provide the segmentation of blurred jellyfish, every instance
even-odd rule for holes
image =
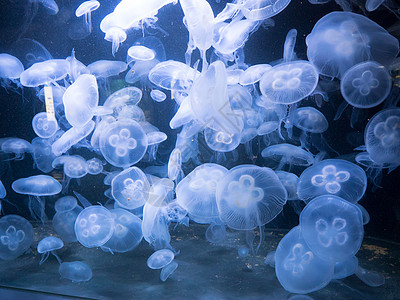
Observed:
[[[285,188],[287,192],[288,196],[287,200],[297,200],[298,198],[297,190],[298,188],[298,183],[299,179],[295,174],[282,171],[277,171],[275,172],[281,182]]]
[[[165,282],[175,271],[177,269],[178,265],[179,264],[174,261],[173,261],[161,269],[160,277],[161,281]]]
[[[56,213],[52,220],[52,224],[54,228],[63,241],[68,243],[77,241],[75,230],[75,222],[79,214],[83,209],[78,204],[76,198],[70,196],[66,196],[61,198],[56,201],[55,206]]]
[[[86,264],[82,262],[78,261],[73,261],[75,262],[64,262],[60,264],[59,271],[61,277],[67,279],[71,280],[73,282],[84,282],[89,281],[92,277],[93,276],[91,268]]]
[[[155,101],[158,102],[163,102],[166,98],[167,97],[166,94],[159,90],[153,89],[150,93],[151,98]]]
[[[155,57],[155,52],[151,49],[141,45],[134,45],[129,48],[127,52],[128,56],[134,61],[146,61],[153,60]]]
[[[172,180],[177,180],[178,176],[182,173],[182,168],[181,170],[182,164],[182,157],[181,152],[179,148],[174,148],[171,153],[169,158],[168,165],[168,177]]]
[[[87,173],[93,175],[97,175],[103,172],[103,163],[100,159],[96,158],[93,158],[86,161],[86,167]]]
[[[272,68],[269,64],[257,64],[259,65],[254,65],[248,68],[241,74],[240,78],[239,83],[244,86],[256,83],[257,82],[261,79],[265,72]]]
[[[18,138],[5,138],[0,145],[1,147],[1,151],[7,153],[11,153],[15,154],[14,159],[19,160],[25,159],[24,158],[25,153],[32,153],[32,145],[28,142],[25,140]]]
[[[55,256],[57,260],[61,265],[61,260],[58,256],[55,251],[61,249],[64,245],[64,244],[61,239],[57,238],[58,237],[49,236],[51,237],[46,237],[44,238],[38,243],[37,250],[39,254],[42,254],[42,257],[40,261],[40,265],[46,261],[50,253],[54,256]]]
[[[309,152],[299,147],[289,144],[279,144],[277,145],[273,145],[266,148],[261,152],[262,158],[270,160],[267,162],[272,162],[278,163],[277,169],[280,170],[286,165],[289,165],[289,168],[294,165],[295,166],[304,166],[306,167],[311,165],[314,163],[314,159],[313,155]]]
[[[81,156],[76,155],[72,156],[65,155],[63,156],[57,157],[57,158],[53,160],[52,164],[53,168],[57,168],[59,166],[63,166],[63,170],[65,175],[71,178],[80,178],[84,177],[87,173],[86,162]]]
[[[4,53],[0,53],[0,83],[2,87],[6,88],[10,87],[11,82],[19,86],[19,83],[18,78],[19,80],[21,74],[24,70],[24,67],[19,59],[9,54]]]
[[[49,173],[53,170],[52,163],[52,162],[56,157],[53,153],[51,149],[51,143],[48,139],[36,138],[32,140],[32,150],[33,148],[32,156],[35,164],[37,168],[41,171],[45,173]]]

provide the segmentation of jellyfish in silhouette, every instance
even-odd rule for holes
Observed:
[[[275,164],[275,167],[279,170],[283,169],[284,165],[289,165],[289,169],[292,165],[297,166],[301,166],[306,167],[311,165],[314,163],[314,159],[313,155],[309,152],[305,150],[300,147],[289,144],[279,144],[277,145],[273,145],[266,148],[261,152],[262,157],[270,162]],[[277,163],[279,165],[276,167]]]
[[[26,178],[22,178],[17,180],[12,183],[12,189],[17,193],[22,194],[29,195],[29,202],[28,206],[32,217],[35,219],[40,219],[44,223],[47,219],[45,212],[45,201],[44,196],[50,196],[55,195],[61,192],[62,188],[61,184],[56,180],[52,177],[47,175],[37,175]]]
[[[60,276],[63,278],[71,280],[73,282],[84,282],[88,281],[92,278],[93,274],[91,269],[87,264],[80,261],[75,261],[73,262],[64,262],[60,264],[59,269]]]
[[[324,288],[332,279],[334,272],[334,262],[324,260],[318,256],[316,254],[307,244],[303,238],[302,231],[300,226],[296,226],[287,234],[283,238],[279,243],[275,255],[275,272],[280,283],[284,289],[291,293],[306,294]]]
[[[49,236],[51,237],[46,237],[44,238],[38,243],[37,250],[39,254],[42,254],[42,257],[40,261],[40,265],[46,261],[49,256],[50,252],[53,256],[55,256],[57,260],[61,265],[61,260],[55,251],[61,249],[64,245],[64,244],[61,239],[58,238],[53,236]]]
[[[147,149],[148,143],[147,137],[142,128],[138,123],[133,120],[126,119],[122,119],[107,126],[100,135],[100,150],[106,160],[111,164],[118,167],[128,167],[135,164],[142,159]]]
[[[58,234],[64,242],[73,242],[77,241],[75,230],[75,222],[79,214],[83,209],[79,206],[75,197],[70,196],[66,196],[57,200],[54,207],[56,212],[52,220],[52,224],[54,228]]]
[[[6,53],[1,53],[0,56],[0,85],[5,88],[11,87],[11,83],[14,83],[18,88],[20,85],[18,81],[18,80],[21,74],[24,70],[24,66],[18,58]]]
[[[306,206],[300,214],[300,224],[303,237],[307,244],[315,254],[325,260],[333,262],[345,261],[356,254],[361,245],[364,234],[362,214],[359,208],[353,204],[337,196],[331,195],[323,195],[315,198],[310,202]]]
[[[366,149],[371,159],[377,164],[382,166],[386,165],[397,166],[400,164],[400,108],[391,108],[379,112],[370,119],[366,127],[364,134]]]
[[[78,216],[75,223],[75,233],[78,241],[84,246],[88,248],[94,247],[98,247],[104,245],[111,237],[113,235],[115,223],[110,211],[104,207],[95,205],[96,206],[90,206],[84,209]]]
[[[209,163],[198,166],[181,181],[179,183],[176,188],[176,196],[178,204],[184,208],[188,212],[190,219],[198,223],[205,224],[209,224],[220,217],[219,216],[216,200],[216,190],[219,182],[228,170],[222,166],[216,164]]]
[[[170,263],[171,263],[175,256],[174,254],[171,250],[167,249],[162,249],[157,251],[150,256],[147,261],[147,266],[151,269],[160,269],[166,266]]]
[[[306,61],[300,61],[289,62],[280,64],[266,71],[260,81],[260,90],[264,97],[274,103],[283,104],[292,104],[298,102],[311,94],[317,86],[318,80],[318,72],[312,64]]]
[[[87,31],[90,32],[92,31],[92,27],[91,14],[94,10],[97,10],[100,6],[100,1],[91,0],[90,1],[86,1],[81,4],[76,10],[75,13],[76,17],[80,17],[84,15],[85,22]]]
[[[58,126],[57,120],[54,118],[49,117],[49,116],[46,112],[42,112],[35,115],[32,121],[32,125],[33,129],[38,136],[42,138],[48,138],[54,135],[57,131],[59,127]]]
[[[397,55],[399,51],[399,44],[398,40],[373,21],[362,15],[349,12],[332,12],[321,18],[315,25],[312,31],[306,38],[307,50],[307,56],[310,61],[316,68],[320,74],[332,77],[342,78],[346,71],[355,65],[361,62],[372,60],[384,65],[389,65]]]
[[[351,203],[355,203],[360,200],[366,191],[367,183],[367,177],[363,169],[356,165],[345,160],[337,159],[326,159],[304,170],[299,179],[298,186],[298,192],[299,198],[307,203],[312,199],[318,196],[326,194],[335,195],[340,197]]]
[[[32,153],[32,146],[30,143],[23,139],[17,138],[5,138],[2,142],[1,144],[0,142],[1,151],[7,153],[11,153],[15,154],[13,159],[20,160],[24,159],[25,153]]]
[[[8,215],[0,218],[0,259],[5,260],[12,260],[18,257],[27,251],[31,245],[33,241],[33,237],[34,233],[32,225],[24,218],[20,216],[16,215]]]

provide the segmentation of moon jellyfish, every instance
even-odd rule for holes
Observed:
[[[91,12],[98,9],[100,6],[100,1],[90,0],[91,1],[86,1],[79,5],[75,12],[76,17],[80,17],[84,15],[86,26],[87,31],[90,32],[92,31],[92,29]]]
[[[377,106],[386,99],[390,92],[392,84],[391,78],[387,70],[381,65],[372,61],[363,62],[356,65],[347,70],[341,80],[341,84],[340,86],[341,92],[345,100],[351,105],[358,108],[369,108]]]
[[[162,268],[160,275],[160,280],[164,282],[174,273],[178,266],[178,265],[179,264],[174,261],[173,261],[167,265],[166,266]]]
[[[160,269],[166,266],[170,263],[171,263],[175,256],[174,254],[171,250],[167,249],[162,249],[157,251],[150,256],[147,261],[147,266],[151,269]]]
[[[8,215],[0,218],[0,259],[7,260],[12,260],[18,257],[27,251],[31,245],[33,241],[33,237],[34,233],[32,225],[24,218],[20,216],[16,215]]]
[[[182,180],[179,183],[176,188],[176,196],[178,204],[184,208],[189,214],[190,219],[191,219],[198,223],[204,224],[208,224],[218,218],[219,214],[216,201],[216,193],[217,185],[228,170],[222,166],[217,164],[207,163],[197,167]]]
[[[363,268],[359,265],[355,273],[358,278],[362,281],[369,286],[373,287],[377,287],[385,284],[385,278],[382,274],[372,271],[367,270]]]
[[[6,194],[6,190],[1,180],[0,181],[0,199],[4,199],[5,198],[7,193]]]
[[[32,125],[33,129],[38,136],[42,138],[48,138],[54,135],[58,129],[58,124],[56,119],[54,118],[49,118],[48,114],[46,112],[42,112],[35,115],[32,121]]]
[[[93,158],[86,161],[86,167],[87,173],[93,175],[97,175],[103,172],[103,163],[100,159],[96,158]]]
[[[121,61],[103,60],[98,60],[88,65],[87,67],[91,74],[95,76],[97,78],[107,78],[113,76],[115,76],[122,72],[123,72],[127,69],[127,65],[126,63]]]
[[[248,67],[241,75],[239,81],[240,84],[244,86],[248,85],[253,84],[259,81],[266,72],[272,68],[272,66],[268,64],[259,64]]]
[[[95,205],[85,208],[78,216],[75,223],[75,231],[77,239],[82,245],[88,248],[97,247],[104,245],[113,235],[115,222],[110,211],[104,207]]]
[[[320,74],[332,77],[341,78],[348,69],[357,64],[364,61],[373,60],[385,65],[389,65],[397,55],[399,51],[399,41],[380,26],[373,21],[362,15],[349,12],[332,12],[321,18],[315,25],[312,31],[306,38],[307,50],[307,56],[310,61],[317,69]]]
[[[316,109],[312,107],[302,107],[297,109],[294,113],[293,121],[293,125],[305,132],[314,133],[320,133],[325,132],[328,128],[328,121],[322,113]]]
[[[112,55],[115,56],[115,54],[118,50],[121,43],[122,43],[127,39],[127,35],[125,31],[120,28],[116,27],[112,27],[106,32],[105,33],[105,40],[112,42]]]
[[[140,101],[142,97],[142,91],[135,87],[127,87],[119,90],[110,95],[105,101],[103,106],[109,108],[113,109],[113,115],[116,119],[125,118],[131,118],[137,121],[144,121],[144,115],[140,108],[136,106]]]
[[[9,85],[8,82],[9,81],[15,82],[17,85],[17,79],[19,79],[21,74],[24,70],[24,67],[21,62],[18,58],[6,53],[1,53],[0,56],[0,72],[1,86],[6,87]]]
[[[134,209],[144,205],[148,198],[148,194],[150,187],[149,181],[148,181],[146,176],[140,168],[134,167],[126,169],[113,178],[111,185],[112,191],[112,195],[116,202],[122,207],[128,209]]]
[[[357,257],[353,256],[343,261],[337,262],[335,263],[333,279],[343,279],[354,274],[359,266]]]
[[[56,213],[53,218],[52,223],[54,228],[58,234],[64,242],[73,242],[77,241],[75,230],[75,222],[79,214],[83,209],[77,203],[76,198],[70,196],[66,196],[57,200],[54,207],[56,211]]]
[[[267,160],[278,163],[277,169],[279,170],[283,168],[287,164],[290,166],[294,165],[297,166],[304,166],[306,167],[311,165],[314,163],[314,159],[313,155],[309,152],[305,150],[300,147],[289,144],[276,144],[278,145],[273,145],[266,148],[261,152],[262,157]]]
[[[296,226],[287,234],[283,238],[279,243],[275,255],[275,271],[278,279],[283,288],[289,292],[292,293],[306,294],[323,288],[331,281],[334,271],[334,263],[322,259],[313,252],[306,243],[302,236],[301,226]]]
[[[241,230],[249,230],[266,224],[274,219],[281,211],[287,199],[287,193],[276,174],[271,169],[250,165],[240,165],[229,170],[218,183],[216,194],[216,198],[220,219],[228,226],[234,229]]]
[[[71,178],[80,178],[84,177],[87,173],[86,165],[86,161],[80,156],[76,155],[72,156],[69,156],[65,155],[67,156],[62,156],[58,157],[53,161],[52,166],[55,168],[62,165],[65,175]]]
[[[12,153],[15,155],[15,159],[20,160],[24,158],[25,153],[32,153],[32,146],[30,143],[23,139],[17,138],[4,138],[6,139],[0,144],[1,148],[1,151],[7,153]]]
[[[390,164],[396,166],[400,164],[400,108],[393,108],[380,111],[370,119],[366,127],[364,135],[366,149],[371,159],[375,162],[380,165]]]
[[[41,85],[45,85],[56,82],[64,78],[68,75],[69,69],[69,63],[64,59],[51,59],[49,60],[35,63],[29,68],[22,72],[20,76],[20,81],[23,86],[28,87],[37,87]]]
[[[273,103],[286,104],[293,104],[303,99],[311,94],[316,88],[318,81],[318,74],[313,65],[306,61],[297,61],[293,62],[289,62],[280,64],[265,72],[263,76],[260,80],[260,92]]]
[[[335,159],[326,159],[304,170],[299,179],[298,188],[298,192],[299,198],[307,203],[317,196],[328,194],[335,195],[340,197],[351,203],[355,203],[360,200],[366,191],[367,183],[367,177],[363,169],[356,165],[345,160]]]
[[[114,230],[113,234],[109,240],[105,244],[101,246],[103,250],[120,253],[131,251],[139,245],[143,237],[142,232],[142,220],[135,215],[121,208],[118,208],[110,210],[112,216],[114,220]]]
[[[166,94],[159,90],[153,89],[150,93],[151,98],[155,101],[158,102],[163,102],[166,98],[167,97]]]
[[[212,222],[211,223],[205,232],[205,236],[207,240],[207,241],[213,244],[218,244],[224,241],[227,235],[226,226],[220,220],[216,220]]]
[[[297,190],[298,188],[298,183],[299,179],[295,174],[282,171],[275,171],[276,174],[286,190],[288,195],[287,200],[297,200],[298,198]]]
[[[181,166],[182,168],[182,156],[181,152],[179,148],[174,148],[171,153],[169,158],[168,165],[168,177],[172,180],[177,180],[178,177],[182,171]]]
[[[241,141],[241,135],[237,133],[227,133],[223,131],[214,130],[208,127],[204,130],[204,134],[205,140],[207,144],[212,150],[220,152],[228,152],[233,150],[236,149],[239,145]]]
[[[335,262],[344,261],[355,255],[358,251],[361,245],[364,234],[362,215],[358,207],[343,199],[337,196],[329,195],[322,195],[309,202],[300,214],[300,220],[301,232],[306,243],[316,255],[328,261]]]
[[[92,119],[94,114],[94,110],[98,105],[99,98],[97,81],[95,76],[87,74],[81,74],[73,84],[68,87],[63,96],[63,101],[66,120],[74,127],[82,127],[86,124]]]
[[[91,268],[85,263],[79,261],[75,261],[73,262],[64,262],[60,264],[59,269],[60,276],[63,278],[71,280],[73,282],[84,282],[89,281],[92,277],[93,276]]]
[[[61,265],[61,260],[58,256],[55,251],[61,249],[64,245],[64,243],[60,239],[56,237],[50,236],[51,237],[46,237],[44,238],[38,243],[37,250],[39,254],[42,254],[42,257],[40,261],[40,265],[46,261],[50,253],[54,256],[55,256],[57,260]]]
[[[262,20],[273,17],[285,9],[289,4],[292,0],[275,0],[269,1],[258,0],[254,1],[246,1],[242,4],[241,11],[246,18],[252,20],[257,21]]]
[[[384,0],[366,0],[365,6],[366,10],[370,12],[374,11],[384,2],[386,1]]]
[[[155,53],[153,50],[141,45],[134,45],[129,48],[127,52],[128,56],[132,58],[132,60],[137,61],[147,61],[152,60],[154,59],[156,54]]]
[[[25,69],[31,67],[34,63],[38,62],[42,62],[47,60],[52,59],[52,57],[48,50],[40,43],[35,40],[26,38],[18,39],[18,40],[12,44],[11,49],[12,49],[10,53],[19,59],[23,65]]]
[[[52,162],[56,157],[53,153],[51,149],[51,141],[48,139],[36,138],[32,140],[32,156],[35,164],[37,168],[41,171],[45,173],[48,173],[53,170],[52,163]]]

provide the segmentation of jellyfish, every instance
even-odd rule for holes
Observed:
[[[114,220],[114,230],[113,234],[109,240],[104,244],[101,247],[103,250],[111,252],[123,253],[131,251],[137,247],[140,243],[143,237],[142,232],[142,220],[135,215],[121,208],[117,208],[109,210]]]
[[[295,174],[283,171],[275,171],[276,174],[286,190],[288,195],[287,200],[298,200],[298,193],[297,195],[298,183],[299,179]]]
[[[105,159],[111,164],[118,167],[128,167],[135,164],[142,159],[147,150],[148,142],[147,137],[142,128],[136,121],[128,119],[122,119],[108,125],[102,132],[100,136],[100,150]]]
[[[238,256],[242,258],[246,258],[249,254],[249,248],[245,247],[239,247],[237,253],[238,251]]]
[[[19,79],[21,74],[24,70],[24,66],[18,58],[6,53],[1,53],[0,56],[0,83],[2,87],[7,88],[10,86],[10,82],[14,83],[18,88],[19,86],[18,78]]]
[[[181,152],[179,148],[174,148],[171,153],[169,158],[168,165],[168,177],[172,180],[177,180],[178,176],[182,173],[182,156]]]
[[[41,62],[37,62],[27,69],[21,73],[20,77],[20,81],[23,86],[28,87],[37,87],[41,85],[48,85],[56,82],[64,78],[68,75],[69,69],[69,63],[64,59],[51,59]]]
[[[248,19],[257,21],[262,20],[273,17],[278,14],[286,8],[292,0],[274,0],[266,2],[259,0],[256,1],[244,1],[240,9],[244,16]]]
[[[19,59],[23,65],[25,69],[30,67],[37,62],[41,62],[52,59],[52,57],[48,50],[40,43],[35,40],[26,38],[22,38],[17,40],[11,47],[11,51],[10,53]]]
[[[376,10],[385,0],[366,0],[365,7],[367,11],[371,12]]]
[[[81,211],[76,220],[75,225],[75,233],[78,241],[84,246],[88,248],[97,247],[104,245],[113,235],[115,223],[111,213],[109,210],[101,206],[96,205],[88,207]]]
[[[217,244],[222,243],[225,239],[227,235],[226,226],[218,219],[217,219],[212,222],[211,222],[206,231],[205,234],[207,241],[213,244]]]
[[[178,266],[178,262],[177,264],[174,260],[167,265],[162,268],[160,275],[160,280],[164,282],[174,273]]]
[[[17,138],[5,138],[0,145],[1,147],[1,151],[7,153],[11,153],[15,154],[13,159],[20,160],[24,159],[25,153],[32,153],[32,146],[30,143],[23,139]]]
[[[280,144],[276,145],[272,145],[262,150],[261,154],[264,159],[268,159],[268,162],[273,162],[278,163],[277,170],[281,170],[287,163],[290,168],[293,164],[295,166],[299,166],[308,167],[314,163],[314,156],[309,152],[305,150],[300,147],[289,144]]]
[[[204,137],[206,142],[210,149],[219,152],[228,152],[232,151],[238,147],[241,141],[241,134],[236,133],[230,134],[232,133],[227,133],[223,131],[215,130],[207,127],[204,131]]]
[[[58,124],[56,119],[52,117],[50,117],[46,112],[42,112],[37,114],[36,114],[32,120],[32,125],[33,129],[38,136],[42,138],[48,138],[54,135],[58,129]]]
[[[258,64],[248,67],[241,75],[239,81],[239,83],[243,86],[254,84],[258,82],[261,79],[265,72],[266,72],[272,68],[272,66],[268,64]]]
[[[123,72],[127,69],[127,65],[126,63],[121,61],[103,60],[98,60],[88,65],[87,67],[91,74],[95,76],[97,78],[105,78],[118,75],[119,73]]]
[[[260,90],[264,97],[266,97],[270,102],[281,104],[292,104],[298,102],[311,94],[317,86],[318,80],[318,72],[312,64],[306,61],[297,61],[284,63],[277,65],[266,71],[260,80]]]
[[[309,248],[302,235],[302,231],[300,226],[296,226],[287,234],[283,238],[279,243],[275,253],[275,270],[278,280],[284,289],[291,293],[305,294],[322,289],[331,281],[334,273],[334,262],[327,261],[317,256],[313,250]]]
[[[93,274],[91,269],[87,264],[80,261],[75,261],[73,262],[64,262],[60,264],[59,269],[60,276],[63,278],[71,280],[73,282],[84,282],[88,281],[92,278]]]
[[[176,188],[176,195],[177,203],[181,206],[188,212],[190,219],[201,224],[209,224],[218,218],[219,214],[216,201],[216,193],[217,185],[228,170],[222,166],[217,164],[207,163],[197,167],[182,180],[179,183]]]
[[[364,234],[362,215],[358,207],[351,203],[335,195],[323,195],[315,198],[309,202],[300,214],[300,224],[302,236],[309,247],[316,255],[325,260],[332,262],[337,262],[344,261],[355,255],[358,251],[361,245]]]
[[[100,6],[100,1],[91,0],[90,1],[86,1],[80,4],[78,8],[76,9],[75,13],[76,17],[80,17],[84,15],[86,27],[87,31],[90,32],[92,31],[92,27],[91,14],[94,10],[97,10]]]
[[[0,181],[0,199],[4,199],[5,198],[7,193],[6,194],[6,190],[1,180]]]
[[[118,50],[121,43],[122,43],[127,39],[127,35],[125,31],[122,29],[118,27],[112,27],[106,32],[105,33],[105,40],[112,42],[112,55],[115,56],[115,54]]]
[[[161,269],[166,266],[172,262],[175,256],[173,252],[171,250],[167,249],[162,249],[157,251],[150,256],[147,261],[147,266],[151,269]]]
[[[331,77],[342,78],[346,71],[355,65],[361,62],[372,60],[384,65],[389,65],[397,55],[399,51],[399,41],[385,30],[373,21],[362,15],[356,14],[349,12],[333,12],[326,15],[317,22],[312,31],[306,38],[307,50],[307,56],[310,61],[316,68],[320,74]]]
[[[141,45],[135,45],[133,46],[132,46],[128,49],[127,54],[133,61],[147,61],[152,60],[154,59],[156,55],[155,51],[154,51],[151,49]]]
[[[100,159],[93,157],[95,158],[90,159],[86,161],[86,167],[87,173],[93,175],[97,175],[103,172],[103,163]]]
[[[24,218],[20,216],[16,215],[8,215],[0,218],[0,259],[5,260],[12,260],[18,257],[27,251],[30,247],[33,242],[33,237],[34,233],[32,225]]]
[[[343,261],[337,262],[335,263],[333,279],[343,279],[352,275],[355,274],[356,271],[358,267],[359,266],[357,257],[353,256],[351,256],[351,257]]]
[[[62,165],[63,167],[64,174],[70,178],[80,178],[84,177],[87,173],[86,162],[82,157],[78,155],[69,156],[67,155],[63,155],[65,156],[56,157],[58,158],[54,159],[52,164],[53,168],[55,168]]]
[[[159,90],[155,89],[153,89],[150,93],[151,98],[156,102],[163,102],[166,98],[167,97],[166,94]]]
[[[39,254],[42,254],[42,257],[39,263],[40,265],[46,261],[50,253],[54,256],[55,256],[57,260],[61,265],[61,260],[55,251],[61,249],[64,245],[64,244],[61,239],[58,238],[53,236],[49,236],[44,238],[38,243],[37,250]]]
[[[83,209],[79,206],[75,197],[71,196],[66,196],[61,198],[56,201],[55,206],[56,213],[52,220],[52,224],[54,228],[63,241],[68,243],[77,241],[75,230],[75,222],[79,214]]]
[[[32,156],[35,164],[37,168],[41,171],[45,173],[49,173],[53,170],[52,163],[52,162],[56,157],[52,152],[51,147],[51,143],[48,139],[44,139],[40,138],[36,137],[38,138],[33,139],[31,143],[32,145]]]
[[[35,219],[40,219],[44,223],[47,219],[45,212],[45,200],[42,196],[48,196],[55,195],[61,192],[62,188],[61,184],[56,180],[52,177],[47,175],[37,175],[26,178],[22,178],[17,180],[12,183],[12,188],[16,193],[21,194],[29,195],[29,205],[28,205],[31,215]]]
[[[111,185],[112,191],[112,195],[116,202],[122,207],[128,209],[134,209],[144,205],[144,204],[148,199],[148,194],[150,187],[149,181],[147,180],[146,176],[141,169],[135,167],[131,167],[126,169],[113,178]]]

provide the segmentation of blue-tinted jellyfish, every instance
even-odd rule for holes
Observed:
[[[248,256],[249,254],[249,248],[245,247],[241,247],[239,248],[238,249],[238,256],[242,258],[244,258]]]
[[[37,175],[26,178],[22,178],[17,180],[12,183],[12,188],[16,193],[29,195],[29,202],[28,206],[32,217],[36,219],[40,219],[44,223],[47,219],[45,212],[45,200],[42,196],[48,196],[55,195],[61,192],[62,188],[61,184],[57,180],[50,176],[44,175]]]
[[[205,233],[205,238],[206,236],[207,241],[213,244],[217,244],[222,243],[225,239],[227,235],[226,227],[224,223],[223,223],[218,219],[217,219],[210,224]]]
[[[234,229],[241,230],[248,230],[256,228],[258,226],[262,226],[274,219],[281,211],[287,199],[287,193],[276,174],[271,169],[250,165],[240,165],[229,170],[218,183],[216,194],[216,198],[220,219],[228,226]]]
[[[24,70],[24,66],[18,58],[6,53],[1,53],[0,56],[0,82],[1,86],[5,88],[9,87],[11,82],[17,84],[15,85],[19,86],[19,84],[18,80],[21,74]]]
[[[391,89],[392,84],[391,77],[385,67],[378,63],[373,61],[368,61],[357,64],[346,71],[341,80],[341,92],[345,100],[351,105],[358,108],[370,108],[378,105],[386,99]]]
[[[280,170],[286,165],[293,166],[304,166],[306,167],[311,165],[314,163],[314,159],[313,155],[309,152],[305,150],[300,147],[289,144],[279,144],[277,145],[273,145],[266,148],[261,152],[262,157],[270,162],[272,161],[275,165],[278,164],[277,169]]]
[[[75,230],[75,222],[79,214],[83,209],[77,203],[77,199],[71,196],[66,196],[61,198],[56,201],[55,206],[56,213],[52,220],[52,224],[54,228],[63,241],[68,243],[77,241]]]
[[[60,264],[59,269],[59,273],[62,278],[68,279],[72,281],[73,282],[84,282],[89,281],[92,277],[93,276],[91,268],[85,263],[79,261],[76,261],[72,262],[64,262]]]
[[[256,21],[262,20],[273,17],[278,14],[286,8],[292,0],[274,0],[266,2],[260,0],[256,0],[258,1],[244,2],[242,7],[240,5],[240,9],[244,16],[248,19]]]
[[[86,167],[87,173],[93,175],[97,175],[103,172],[103,163],[100,159],[96,158],[93,158],[86,161]]]
[[[178,266],[178,265],[179,264],[174,261],[173,261],[167,265],[166,266],[162,268],[160,275],[160,280],[164,282],[174,273]]]
[[[20,76],[20,81],[23,86],[28,87],[37,87],[41,85],[47,85],[58,81],[64,78],[68,75],[69,69],[69,63],[64,59],[51,59],[49,60],[35,63],[29,68],[22,72]]]
[[[54,135],[57,131],[59,127],[56,119],[51,117],[45,112],[41,112],[41,113],[36,114],[32,120],[32,125],[33,129],[38,136],[42,138],[49,138]]]
[[[16,160],[20,160],[24,158],[25,153],[32,153],[32,146],[30,143],[23,139],[17,138],[6,138],[0,143],[1,149],[1,151],[7,153],[12,153],[16,156],[14,157]]]
[[[362,281],[369,286],[373,287],[377,287],[385,284],[385,277],[380,273],[379,273],[365,269],[358,265],[358,267],[355,273],[356,276]]]
[[[44,238],[38,243],[37,250],[39,254],[42,254],[42,257],[40,261],[40,265],[46,261],[50,253],[54,256],[55,256],[57,260],[61,265],[61,260],[58,256],[55,251],[61,249],[64,245],[64,244],[61,239],[58,238],[53,236],[49,236]]]
[[[55,203],[54,208],[56,212],[66,212],[71,210],[75,208],[78,204],[76,198],[72,196],[66,196],[59,198]]]
[[[358,267],[358,261],[357,257],[353,256],[343,261],[337,262],[335,263],[333,279],[343,279],[354,274],[355,274],[356,271]]]
[[[136,45],[132,46],[128,49],[127,54],[131,59],[133,61],[147,61],[152,60],[155,58],[156,52],[151,49],[141,45]]]
[[[207,144],[212,150],[219,152],[228,152],[232,151],[238,147],[240,143],[241,139],[241,135],[238,133],[227,133],[223,131],[214,130],[207,127],[204,131],[204,137]]]
[[[0,181],[0,199],[4,199],[5,198],[7,193],[6,194],[6,190],[1,180]]]
[[[147,53],[146,57],[149,58],[150,56],[154,56],[151,60],[155,63],[154,65],[158,63],[166,60],[166,56],[165,49],[162,42],[157,38],[154,36],[145,36],[138,39],[134,42],[133,47],[142,47],[138,49],[144,50],[147,49],[146,52]],[[136,56],[132,57],[129,54],[129,47],[126,60],[129,66],[131,66],[134,61],[135,61],[133,57],[140,58]],[[143,59],[142,55],[139,56]],[[142,51],[139,52],[143,53]]]
[[[373,60],[385,65],[390,64],[393,59],[397,56],[399,49],[399,43],[397,39],[389,34],[386,30],[365,16],[348,12],[333,12],[326,15],[317,22],[312,31],[306,38],[307,50],[307,56],[310,61],[317,69],[319,73],[331,77],[341,78],[348,69],[357,64],[364,61]]]
[[[286,190],[288,195],[287,200],[297,200],[298,198],[297,190],[298,182],[299,179],[295,174],[282,171],[275,171],[276,174]]]
[[[182,171],[181,166],[182,168],[182,157],[181,150],[178,148],[174,148],[171,153],[168,162],[168,175],[169,179],[173,180],[177,180],[180,175],[181,175]]]
[[[114,230],[114,218],[109,210],[101,206],[96,205],[85,208],[78,216],[75,223],[75,233],[78,241],[84,246],[88,248],[94,247],[98,247],[103,245],[110,239],[113,234]]]
[[[318,73],[313,65],[306,61],[297,61],[293,62],[289,62],[280,64],[266,71],[260,81],[260,90],[264,97],[268,98],[271,102],[281,104],[292,104],[298,102],[311,94],[317,86],[318,80]]]
[[[31,67],[34,63],[48,60],[53,58],[49,52],[42,44],[35,40],[26,38],[22,38],[17,40],[11,47],[11,54],[19,58],[25,69]]]
[[[400,164],[400,108],[394,108],[388,109],[379,112],[370,119],[366,127],[364,134],[366,149],[371,159],[379,165],[386,165],[384,164],[395,166]]]
[[[162,249],[157,251],[150,256],[147,261],[147,266],[151,269],[160,269],[166,266],[173,261],[174,257],[175,257],[174,252],[168,249]]]
[[[7,260],[12,260],[18,257],[27,251],[31,245],[33,241],[33,237],[34,233],[32,225],[28,221],[22,217],[17,215],[8,215],[0,218],[0,259]]]
[[[330,262],[322,259],[311,250],[303,238],[300,226],[296,226],[287,234],[283,238],[278,245],[275,255],[275,271],[278,279],[283,288],[291,293],[306,294],[324,288],[332,279],[334,271],[334,262]]]
[[[139,245],[143,237],[142,232],[142,220],[138,217],[130,212],[120,208],[110,210],[112,216],[114,220],[114,230],[113,234],[109,240],[103,245],[100,247],[105,251],[110,251],[111,253],[115,252],[120,253],[131,251]]]
[[[370,12],[375,10],[386,0],[366,0],[365,6],[366,10]]]
[[[299,198],[307,203],[317,196],[328,194],[335,195],[340,197],[351,203],[355,203],[360,200],[366,191],[367,183],[367,177],[363,169],[356,165],[345,160],[337,159],[326,159],[304,170],[299,179],[298,186],[298,192]]]
[[[273,67],[268,64],[258,64],[248,67],[241,75],[239,81],[239,83],[243,86],[254,84],[260,80],[264,74],[266,72]]]
[[[115,76],[122,72],[123,72],[127,69],[127,65],[126,63],[121,61],[105,60],[98,60],[88,65],[87,67],[91,74],[95,76],[97,78],[107,78],[113,76]]]
[[[138,114],[131,115],[131,111],[137,109],[141,111],[136,105],[139,103],[142,97],[142,92],[140,89],[130,86],[132,87],[126,87],[116,91],[108,97],[104,103],[104,107],[112,108],[114,112],[113,112],[112,116],[117,119],[124,118],[132,118],[138,121],[142,121],[142,117],[138,118],[133,118],[133,116]],[[144,114],[143,119],[144,121]]]
[[[56,157],[53,153],[51,149],[51,141],[48,139],[36,138],[31,141],[33,151],[32,154],[33,159],[36,166],[39,170],[45,173],[47,173],[53,170],[52,163],[52,162]]]
[[[112,191],[112,195],[116,202],[122,207],[128,209],[134,209],[144,205],[148,198],[148,194],[150,187],[149,181],[146,176],[140,168],[134,167],[126,169],[113,178],[111,185]]]
[[[153,89],[150,93],[151,98],[155,101],[158,102],[163,102],[166,98],[167,97],[165,93],[159,90]]]
[[[179,183],[176,188],[176,197],[178,204],[184,208],[188,212],[190,219],[198,223],[204,224],[208,224],[219,218],[219,214],[216,201],[216,193],[217,185],[228,170],[224,167],[217,164],[207,163],[197,167],[182,180]]]
[[[76,17],[80,17],[84,15],[85,22],[86,26],[86,30],[91,33],[92,29],[91,12],[98,9],[100,6],[100,1],[91,0],[90,1],[86,1],[80,4],[78,8],[76,9],[75,13]]]
[[[84,177],[87,173],[86,162],[87,161],[80,156],[76,155],[71,156],[65,155],[64,156],[60,156],[53,160],[52,166],[55,168],[62,165],[63,167],[64,174],[70,178],[80,178]]]
[[[270,251],[265,258],[264,263],[268,265],[273,268],[275,268],[275,255],[276,251]]]
[[[122,119],[107,126],[100,135],[100,150],[106,160],[111,164],[118,167],[128,167],[135,164],[142,159],[147,149],[148,140],[146,135],[141,126],[136,121],[127,119]]]
[[[337,196],[331,195],[323,195],[315,198],[309,202],[300,214],[300,220],[301,232],[305,241],[315,254],[328,261],[335,262],[345,261],[357,253],[361,245],[364,234],[362,214],[358,207],[351,203]]]

